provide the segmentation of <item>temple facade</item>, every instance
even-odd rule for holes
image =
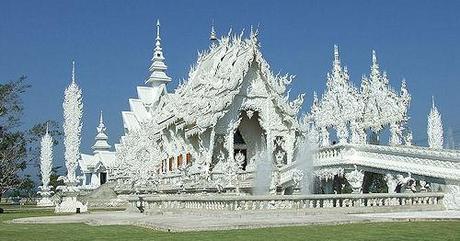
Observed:
[[[274,74],[261,52],[257,31],[251,30],[248,36],[230,34],[218,38],[213,26],[211,33],[209,49],[199,53],[196,64],[192,66],[187,78],[172,91],[161,44],[160,23],[156,23],[155,45],[148,76],[143,85],[137,87],[137,98],[129,99],[130,110],[122,112],[124,134],[111,152],[101,114],[93,155],[82,154],[79,164],[83,174],[83,186],[94,189],[107,181],[114,184],[116,192],[120,194],[149,193],[162,193],[166,194],[211,192],[220,193],[259,194],[257,192],[277,194],[313,193],[376,192],[368,189],[376,178],[387,185],[380,192],[406,192],[445,191],[458,196],[460,177],[460,151],[443,149],[441,116],[434,104],[428,122],[429,147],[412,146],[412,133],[408,124],[408,110],[411,100],[406,81],[402,80],[398,92],[391,86],[388,74],[380,68],[375,51],[371,54],[370,73],[362,77],[360,86],[356,87],[350,79],[347,67],[342,64],[338,47],[334,45],[331,69],[326,78],[326,89],[322,95],[313,94],[310,111],[304,114],[299,113],[304,101],[304,94],[291,99],[288,88],[295,77],[288,75]],[[389,132],[388,140],[384,140],[382,132]]]

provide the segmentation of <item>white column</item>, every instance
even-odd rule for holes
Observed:
[[[322,127],[321,130],[321,146],[324,147],[329,146],[330,142],[329,144],[329,133],[326,127]]]
[[[94,187],[98,187],[100,185],[98,173],[93,172],[91,176],[91,186]]]

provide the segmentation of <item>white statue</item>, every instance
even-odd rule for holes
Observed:
[[[362,192],[362,187],[364,175],[363,171],[359,170],[358,170],[356,165],[354,165],[354,170],[350,172],[345,173],[345,177],[347,181],[348,181],[352,188],[352,193],[358,194]]]
[[[389,174],[386,174],[384,179],[385,179],[387,185],[388,191],[388,193],[396,193],[396,189],[398,184],[398,180],[392,174],[388,173]]]

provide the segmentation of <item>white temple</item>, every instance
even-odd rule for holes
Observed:
[[[103,119],[102,111],[101,110],[99,124],[97,128],[97,134],[95,138],[95,142],[92,147],[93,151],[93,155],[85,154],[81,154],[81,159],[79,160],[79,164],[82,174],[82,189],[94,189],[107,182],[108,176],[108,169],[113,168],[115,163],[115,153],[110,151],[111,147],[108,142],[108,137],[105,132],[106,128]]]
[[[442,127],[440,115],[433,103],[428,125],[429,147],[413,146],[412,133],[408,125],[408,109],[412,98],[403,79],[398,93],[391,85],[387,73],[381,70],[376,53],[372,51],[370,73],[362,78],[359,89],[350,79],[347,68],[342,65],[338,47],[334,46],[331,71],[327,74],[326,89],[321,96],[313,95],[310,113],[299,114],[305,95],[290,99],[288,87],[294,78],[290,75],[274,74],[261,52],[257,31],[251,30],[248,37],[229,34],[219,38],[212,26],[209,49],[199,53],[196,64],[191,68],[187,79],[172,91],[161,44],[159,20],[156,25],[155,47],[149,70],[149,75],[142,86],[137,86],[137,98],[129,99],[130,110],[121,112],[125,131],[114,151],[110,151],[101,112],[100,121],[92,155],[82,154],[79,163],[83,175],[82,188],[93,189],[107,182],[113,183],[118,194],[136,194],[157,193],[166,194],[221,193],[245,195],[254,194],[256,189],[264,185],[268,194],[297,194],[301,185],[311,185],[313,193],[344,193],[349,186],[351,193],[371,192],[364,180],[371,174],[376,174],[386,182],[386,193],[443,191],[450,195],[449,204],[459,205],[460,151],[442,149]],[[389,140],[381,140],[384,129],[389,131]]]

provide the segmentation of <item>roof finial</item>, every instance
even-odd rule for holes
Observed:
[[[155,40],[156,40],[154,51],[152,59],[152,63],[149,68],[150,74],[145,83],[150,85],[155,86],[163,85],[171,81],[170,77],[166,75],[165,71],[167,70],[167,66],[164,62],[165,58],[164,58],[161,46],[160,29],[160,24],[159,20],[157,20],[156,27],[157,35]]]
[[[339,53],[339,49],[338,45],[335,44],[334,47],[334,60],[333,64],[335,69],[340,69],[340,62]]]
[[[339,52],[338,45],[334,45],[334,60],[335,62],[339,62]]]
[[[103,124],[103,112],[101,109],[100,114],[100,119],[99,123],[102,124]]]
[[[156,25],[157,33],[156,40],[161,40],[160,35],[160,22],[158,18],[157,21]]]
[[[101,109],[100,113],[100,117],[99,124],[96,129],[97,129],[97,134],[95,138],[95,143],[92,147],[94,153],[100,152],[103,151],[107,151],[109,150],[111,146],[107,143],[108,137],[105,132],[106,130],[105,124],[103,122],[103,113]]]
[[[100,117],[99,124],[97,128],[98,133],[100,133],[104,132],[106,128],[105,129],[105,124],[103,122],[103,113],[101,109],[100,113]]]
[[[72,60],[72,83],[75,83],[76,79],[75,72],[75,60]]]
[[[46,133],[44,134],[48,135],[49,133],[49,123],[47,120],[46,125]]]
[[[372,50],[372,61],[373,65],[376,65],[377,64],[377,60],[376,51],[374,50]]]
[[[432,97],[432,107],[434,110],[435,106],[435,99],[433,95]]]
[[[210,40],[213,41],[217,40],[217,38],[214,26],[214,20],[212,20],[211,29],[210,36]]]

